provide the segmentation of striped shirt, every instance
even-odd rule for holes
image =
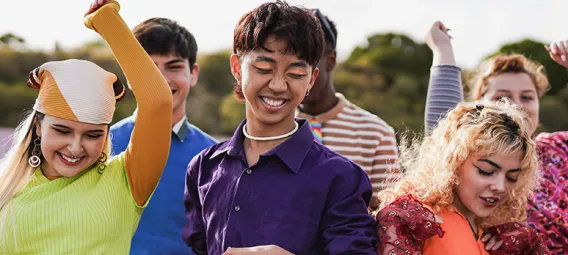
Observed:
[[[445,117],[446,113],[454,108],[458,104],[464,100],[460,75],[461,71],[460,67],[448,65],[442,65],[438,66],[433,66],[431,69],[429,85],[426,102],[425,119],[426,135],[429,135],[431,131],[437,124],[440,119]]]
[[[369,176],[375,193],[389,186],[400,177],[400,169],[397,163],[397,151],[395,134],[394,129],[377,116],[366,111],[349,102],[343,95],[336,93],[339,99],[339,103],[327,112],[314,116],[298,111],[296,117],[308,119],[313,123],[317,123],[321,124],[321,132],[323,144],[361,166]]]

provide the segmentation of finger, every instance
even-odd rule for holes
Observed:
[[[560,54],[563,61],[566,62],[568,53],[568,41],[563,41],[558,43],[561,45],[562,45],[562,50],[561,54]]]
[[[483,236],[481,240],[481,241],[485,243],[487,241],[491,238],[491,235],[489,234],[487,234]]]
[[[544,47],[547,52],[551,53],[551,49],[548,45],[544,45]]]
[[[491,249],[493,250],[497,250],[502,246],[503,242],[503,240],[499,241],[494,245],[495,246]]]
[[[102,0],[97,0],[98,5],[100,6],[104,4],[104,1]]]
[[[558,51],[558,47],[556,42],[555,42],[551,44],[550,47],[551,51],[550,52],[554,55],[556,55]]]
[[[493,248],[496,243],[496,237],[492,237],[494,238],[491,238],[489,242],[487,243],[485,247],[487,251],[488,249],[489,251],[492,247]]]

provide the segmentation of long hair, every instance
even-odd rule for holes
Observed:
[[[519,177],[512,190],[508,192],[506,201],[502,204],[487,218],[478,219],[481,226],[489,226],[514,221],[522,221],[526,219],[526,210],[527,200],[538,183],[539,177],[535,144],[531,136],[529,119],[518,107],[507,102],[497,102],[483,104],[477,103],[462,103],[452,110],[448,114],[433,131],[431,136],[425,138],[421,141],[415,140],[411,143],[407,138],[400,146],[400,161],[405,171],[404,175],[393,187],[380,192],[379,197],[381,209],[398,197],[409,193],[423,203],[431,206],[436,213],[443,209],[450,208],[456,199],[455,188],[459,183],[459,169],[469,156],[478,153],[484,155],[490,155],[496,153],[501,153],[508,155],[518,152],[522,153],[521,170]]]

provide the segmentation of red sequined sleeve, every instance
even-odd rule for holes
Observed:
[[[380,242],[378,248],[378,255],[412,254],[417,255],[422,254],[422,248],[426,239],[435,235],[442,237],[443,233],[442,229],[436,222],[434,213],[420,202],[410,195],[406,195],[398,198],[380,211],[377,215],[378,224],[377,229]]]
[[[546,246],[546,236],[543,235],[531,228],[519,223],[506,223],[489,229],[485,232],[489,233],[493,236],[498,236],[498,240],[503,240],[503,245],[496,251],[491,251],[490,255],[545,255],[552,254]]]

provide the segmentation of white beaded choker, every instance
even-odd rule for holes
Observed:
[[[299,128],[299,124],[295,121],[294,122],[295,126],[293,130],[285,134],[277,136],[267,137],[256,137],[249,134],[248,133],[246,129],[246,124],[244,124],[242,129],[244,136],[248,138],[249,139],[257,141],[270,141],[282,139],[293,135],[298,129]]]

